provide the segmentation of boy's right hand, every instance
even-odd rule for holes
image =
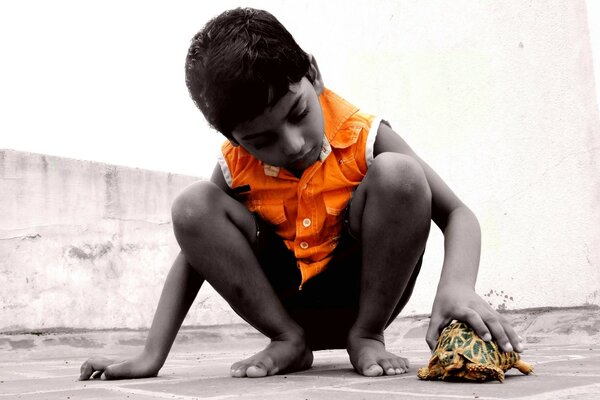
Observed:
[[[141,355],[129,360],[119,362],[114,360],[102,357],[89,359],[84,362],[81,367],[79,380],[97,379],[97,378],[109,380],[155,377],[160,369],[160,367],[156,368],[146,355],[142,354]]]
[[[451,285],[439,287],[434,302],[430,322],[426,337],[427,343],[432,351],[435,349],[440,333],[454,318],[469,324],[478,335],[485,341],[495,339],[504,352],[522,352],[523,348],[519,336],[509,322],[493,308],[469,286]]]

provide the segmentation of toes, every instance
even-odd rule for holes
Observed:
[[[397,375],[406,373],[408,369],[408,364],[405,359],[399,358],[393,358],[391,359],[385,359],[379,362],[379,364],[382,368],[386,376],[387,375]]]
[[[382,376],[384,373],[384,371],[380,365],[376,364],[372,364],[367,367],[362,369],[362,374],[365,376],[369,377],[373,377]]]
[[[256,378],[263,377],[267,376],[268,372],[265,366],[260,364],[263,364],[261,363],[257,363],[257,365],[253,365],[248,367],[246,371],[246,376],[252,378]]]
[[[241,378],[246,376],[246,369],[242,367],[233,368],[233,366],[230,370],[230,375],[233,377]]]
[[[375,377],[385,375],[396,375],[403,374],[407,372],[409,368],[408,360],[400,357],[395,358],[381,359],[376,362],[369,362],[363,363],[364,367],[360,369],[362,375],[369,377]]]
[[[260,361],[249,363],[237,363],[232,366],[230,370],[230,375],[233,377],[243,377],[256,378],[263,377],[277,373],[277,369],[273,368],[269,369],[264,363]]]
[[[399,363],[393,363],[394,367],[395,376],[396,375],[398,375],[403,374],[407,372],[407,368],[402,366],[396,365]]]
[[[407,372],[409,366],[408,364],[408,360],[407,360],[403,358],[394,358],[394,359],[390,361],[395,371],[395,374],[402,374]]]
[[[379,364],[381,367],[385,375],[394,375],[396,374],[395,369],[391,362],[388,360],[384,359],[379,362]]]
[[[408,359],[404,358],[398,358],[404,363],[404,367],[407,371],[410,367],[410,364]]]
[[[246,376],[246,372],[249,366],[249,365],[243,362],[235,362],[231,367],[230,371],[230,375],[233,377],[244,377]]]

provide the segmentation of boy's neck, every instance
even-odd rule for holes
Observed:
[[[301,178],[305,170],[304,169],[302,170],[296,169],[286,168],[289,172],[299,179]]]

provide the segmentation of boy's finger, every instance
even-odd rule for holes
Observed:
[[[113,363],[113,360],[103,359],[87,359],[81,367],[79,380],[86,380],[91,378],[89,377],[95,378],[95,372],[102,372],[109,365]]]
[[[429,347],[432,352],[435,347],[437,340],[438,334],[437,336],[438,328],[436,323],[435,325],[433,320],[432,320],[429,325],[428,330],[426,334],[426,341]]]
[[[503,324],[504,330],[515,352],[522,352],[523,348],[520,337],[514,329],[511,324],[504,320]]]
[[[433,351],[436,347],[438,338],[442,329],[446,323],[443,319],[432,315],[429,325],[428,330],[426,334],[426,341],[431,351]]]
[[[101,379],[106,380],[111,380],[116,378],[119,376],[124,377],[128,377],[127,375],[120,371],[120,370],[122,366],[125,362],[120,362],[122,363],[114,364],[110,365],[105,368],[102,374]]]
[[[80,375],[79,380],[88,380],[93,372],[89,359],[88,361],[84,362],[81,367],[80,370]]]
[[[486,342],[491,340],[492,336],[488,327],[479,314],[473,310],[470,310],[464,314],[464,322],[471,326],[472,329]]]
[[[91,379],[98,379],[104,376],[103,370],[99,370],[97,371],[96,371],[92,374]]]
[[[502,351],[509,352],[515,351],[506,333],[503,325],[497,317],[489,317],[486,322],[494,338],[497,342]]]

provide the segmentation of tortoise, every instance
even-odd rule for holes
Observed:
[[[521,360],[519,354],[515,352],[502,352],[495,341],[485,342],[464,322],[454,321],[442,331],[436,347],[427,367],[420,368],[417,375],[422,380],[432,380],[440,377],[444,380],[458,380],[483,381],[494,379],[503,382],[505,376],[504,372],[513,367],[525,374],[533,373],[533,366]]]

